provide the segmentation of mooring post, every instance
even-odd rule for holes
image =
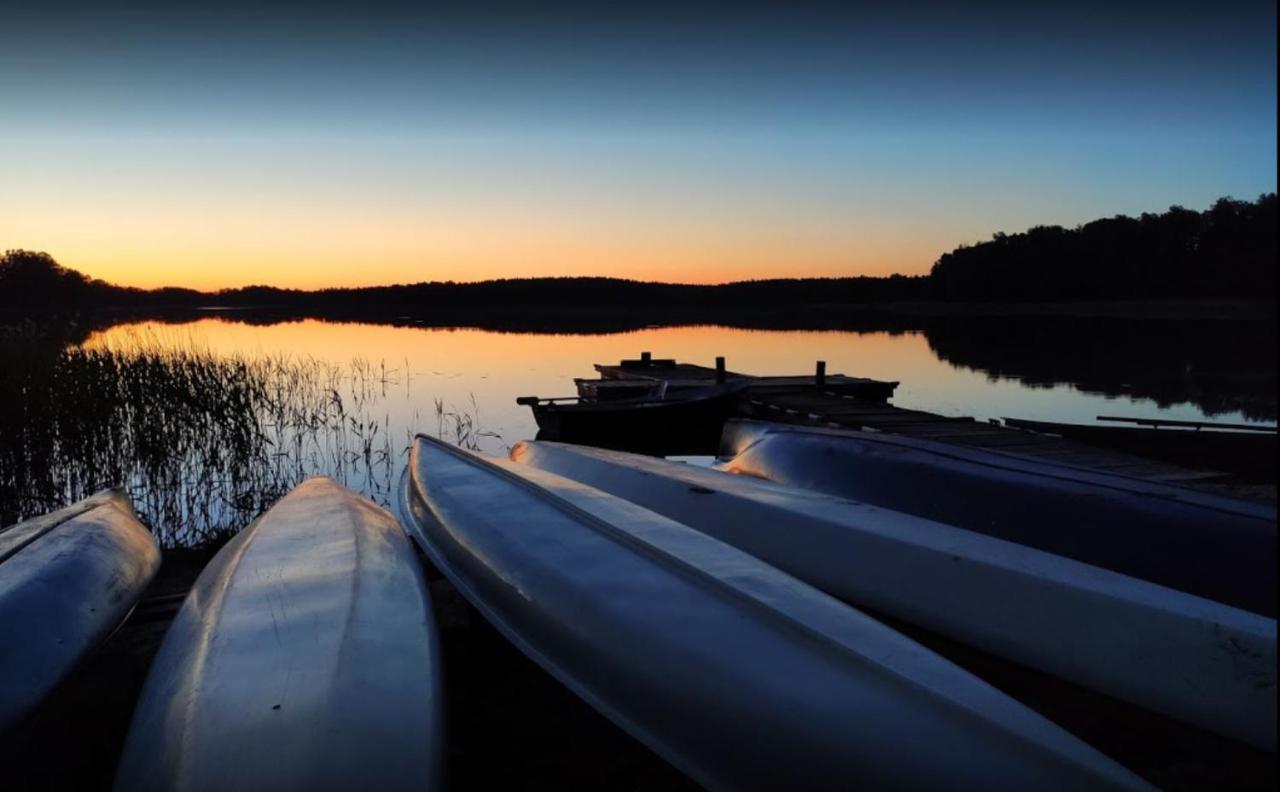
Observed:
[[[726,376],[725,357],[721,356],[717,356],[715,359],[715,367],[716,371],[715,376],[715,380],[717,384],[724,383],[726,380]]]
[[[815,386],[821,388],[825,386],[825,372],[826,366],[825,361],[820,360],[816,362],[815,381]]]
[[[640,357],[641,363],[648,366],[651,362],[651,352],[647,351],[642,351]]]

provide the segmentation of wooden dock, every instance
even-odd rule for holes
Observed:
[[[727,370],[723,357],[717,358],[715,368],[651,357],[644,352],[639,359],[624,360],[617,364],[595,364],[594,368],[601,375],[599,380],[576,380],[580,396],[604,400],[641,395],[658,382],[666,382],[668,392],[703,387],[722,382],[744,380],[749,382],[747,392],[806,390],[820,386],[833,393],[856,397],[873,402],[886,402],[893,394],[899,383],[837,374],[826,374],[822,364],[814,375],[776,376],[758,376]]]
[[[980,422],[970,417],[951,417],[896,406],[887,403],[898,383],[841,375],[825,375],[825,365],[819,361],[813,376],[759,377],[727,370],[721,357],[714,368],[651,357],[646,352],[638,359],[594,366],[603,380],[578,382],[581,394],[584,382],[669,381],[685,387],[704,386],[729,379],[744,379],[750,381],[737,408],[741,417],[843,429],[875,431],[1026,456],[1032,458],[1156,481],[1186,483],[1206,482],[1223,477],[1221,471],[1195,470],[1120,452],[1094,447],[1050,435],[1010,428],[995,422]]]

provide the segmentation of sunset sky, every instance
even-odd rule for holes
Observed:
[[[697,282],[783,276],[921,273],[951,247],[1046,222],[1071,225],[1101,216],[1162,210],[1175,203],[1202,210],[1222,194],[1250,199],[1276,188],[1276,24],[1274,3],[1109,3],[1060,5],[937,3],[777,7],[640,4],[605,17],[588,5],[448,13],[377,5],[281,7],[269,13],[244,7],[6,7],[0,51],[0,248],[40,249],[93,276],[128,285],[214,288],[259,283],[301,287],[520,276],[593,274]]]

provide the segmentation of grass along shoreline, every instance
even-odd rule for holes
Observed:
[[[124,486],[139,515],[166,548],[219,543],[234,534],[309,475],[327,475],[385,505],[389,502],[412,435],[392,436],[392,421],[384,403],[389,390],[411,388],[407,370],[359,358],[344,367],[315,359],[278,355],[220,355],[191,344],[177,346],[141,339],[124,347],[70,347],[55,351],[9,346],[1,351],[0,398],[9,407],[0,414],[0,526],[51,511],[109,486]],[[471,448],[485,435],[472,414],[434,402],[437,434]]]

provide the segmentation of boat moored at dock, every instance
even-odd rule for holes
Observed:
[[[591,401],[568,397],[561,399],[518,398],[517,403],[531,407],[541,438],[666,454],[687,453],[708,453],[716,447],[724,422],[734,413],[736,402],[747,385],[742,380],[668,393],[664,391],[641,397]]]

